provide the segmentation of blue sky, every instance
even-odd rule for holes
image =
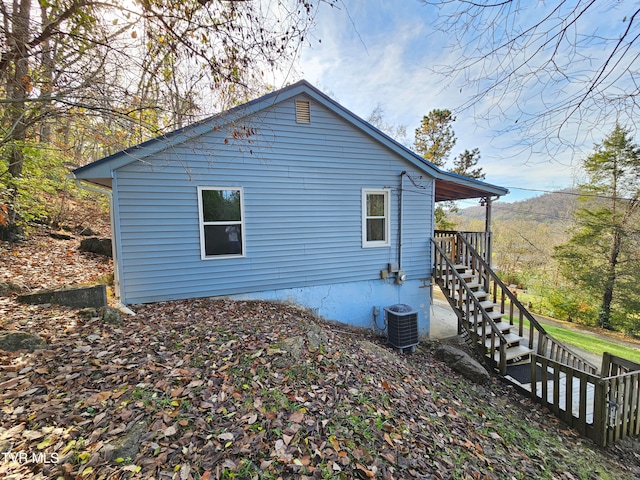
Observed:
[[[359,116],[366,118],[378,104],[382,105],[387,123],[406,125],[410,141],[423,115],[436,108],[453,110],[467,100],[466,91],[460,92],[460,86],[432,72],[429,67],[454,61],[445,47],[452,40],[432,27],[435,11],[416,0],[389,1],[381,0],[344,0],[344,4],[338,8],[330,8],[325,5],[319,11],[316,30],[310,46],[302,50],[298,68],[300,77],[304,78]],[[591,152],[595,143],[612,129],[606,125],[602,131],[591,131],[577,151],[567,148],[551,158],[544,154],[534,154],[521,148],[522,139],[512,133],[499,134],[505,125],[487,123],[475,118],[473,110],[458,115],[453,127],[458,138],[452,157],[466,149],[479,148],[481,153],[480,163],[487,175],[486,182],[508,187],[511,193],[501,201],[515,201],[573,185],[577,159]]]

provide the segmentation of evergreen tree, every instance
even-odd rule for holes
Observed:
[[[471,178],[483,180],[485,177],[485,173],[483,172],[481,167],[477,168],[473,168],[478,164],[480,157],[480,152],[478,148],[474,148],[472,151],[466,150],[453,160],[454,167],[450,172]]]
[[[415,137],[414,148],[425,159],[440,168],[445,168],[448,159],[457,141],[452,125],[456,119],[448,109],[434,109],[427,115],[423,117],[420,127],[415,130]],[[450,172],[476,179],[484,179],[485,175],[480,168],[475,168],[480,158],[479,148],[475,148],[471,151],[466,150],[453,160],[453,168],[449,169]],[[447,213],[454,213],[459,211],[454,201],[437,204],[434,211],[436,229],[451,230],[456,224],[447,218]]]
[[[608,329],[619,327],[636,330],[634,321],[639,303],[639,296],[636,292],[640,267],[637,244],[640,200],[640,147],[634,143],[630,131],[617,126],[582,164],[589,182],[579,186],[581,195],[575,215],[575,224],[571,238],[567,243],[556,248],[555,256],[559,262],[562,273],[578,287],[589,293],[597,307],[598,326]]]
[[[456,120],[449,109],[444,110],[434,109],[427,115],[423,117],[420,127],[415,132],[415,137],[414,148],[425,159],[439,167],[444,167],[451,152],[457,140],[451,124]]]

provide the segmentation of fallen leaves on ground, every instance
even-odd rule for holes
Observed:
[[[616,478],[632,478],[639,465],[623,464],[597,450],[520,394],[496,380],[484,387],[464,380],[432,356],[431,345],[425,341],[415,355],[401,355],[388,348],[382,340],[364,331],[322,322],[303,309],[279,303],[201,299],[132,306],[137,315],[124,317],[122,324],[105,323],[100,317],[64,307],[19,305],[10,297],[0,299],[1,329],[25,330],[46,338],[49,348],[32,352],[1,353],[0,364],[0,478],[156,478],[160,479],[281,478],[481,479],[488,478],[598,478],[601,472]]]

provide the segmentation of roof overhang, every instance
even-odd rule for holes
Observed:
[[[490,197],[503,196],[507,194],[508,190],[488,184],[482,183],[481,185],[469,183],[467,184],[460,182],[460,180],[454,181],[442,178],[435,181],[435,201],[437,202]]]

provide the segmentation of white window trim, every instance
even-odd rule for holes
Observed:
[[[242,258],[246,257],[245,226],[244,197],[244,192],[242,187],[221,187],[197,186],[198,211],[199,223],[200,251],[202,260],[213,260],[235,258]],[[241,221],[216,222],[205,222],[202,200],[202,191],[208,190],[235,190],[240,192],[240,197]],[[241,238],[242,254],[224,255],[206,255],[205,242],[205,234],[204,230],[205,225],[215,225],[217,224],[237,224],[241,226]]]
[[[390,189],[374,189],[362,188],[362,248],[388,247],[391,245],[390,236],[391,231],[390,224],[391,226],[390,215],[390,201],[391,197],[390,193]],[[385,241],[367,241],[367,195],[372,194],[383,194],[385,198],[385,210],[384,214],[385,222]]]

